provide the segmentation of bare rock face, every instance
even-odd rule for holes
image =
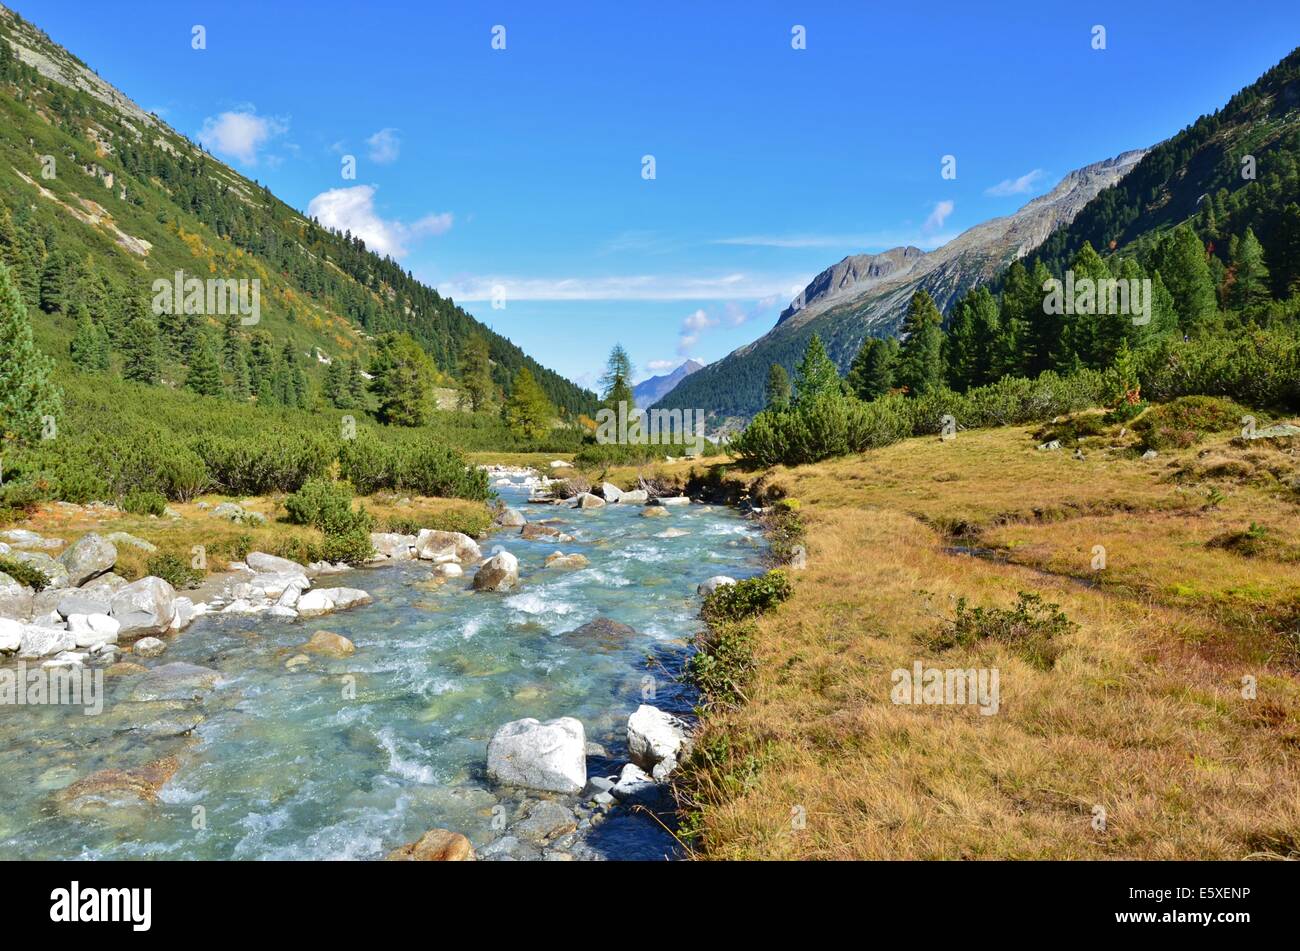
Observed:
[[[488,774],[492,780],[506,785],[573,795],[579,793],[586,784],[585,732],[581,722],[570,716],[543,722],[530,718],[510,722],[499,728],[490,741],[488,749]]]
[[[464,835],[445,829],[435,829],[425,833],[418,841],[403,846],[393,851],[385,858],[389,861],[475,861],[475,854],[471,844]]]
[[[78,587],[88,581],[111,570],[117,561],[117,549],[110,541],[95,533],[88,533],[63,552],[59,560],[68,573],[67,586]]]
[[[517,558],[509,552],[501,551],[483,563],[478,570],[473,580],[473,589],[483,591],[505,591],[516,587],[519,582],[519,571]]]

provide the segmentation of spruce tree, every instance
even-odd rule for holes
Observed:
[[[90,316],[89,310],[83,306],[78,309],[76,330],[69,346],[69,351],[74,367],[81,372],[96,372],[101,369],[101,361],[102,339]]]
[[[600,380],[603,405],[607,408],[617,411],[620,403],[625,404],[628,414],[634,407],[634,395],[631,388],[632,367],[630,358],[621,344],[617,344],[612,348],[607,361],[606,368]]]
[[[7,266],[0,263],[0,438],[31,444],[40,439],[44,428],[44,416],[57,417],[62,407],[62,396],[52,379],[52,361],[38,350],[35,344],[26,306]]]
[[[1188,332],[1213,321],[1217,312],[1214,285],[1206,258],[1205,249],[1191,227],[1185,224],[1179,226],[1157,244],[1154,260],[1172,297],[1181,330]]]
[[[895,375],[897,385],[905,387],[910,395],[925,394],[941,386],[944,378],[942,355],[942,317],[929,294],[922,290],[914,294],[901,329],[905,336],[899,354]]]
[[[224,394],[225,390],[218,347],[211,334],[206,332],[201,334],[185,382],[185,388],[200,395],[207,396],[219,396]]]
[[[1256,237],[1252,228],[1247,227],[1244,236],[1238,244],[1232,262],[1234,279],[1231,288],[1229,305],[1240,311],[1248,311],[1268,302],[1270,298],[1271,277],[1264,256],[1263,249]]]
[[[380,337],[369,369],[373,377],[369,387],[378,399],[377,417],[382,423],[406,426],[421,426],[428,420],[433,368],[428,356],[408,334],[389,332]]]
[[[851,392],[860,399],[868,402],[888,394],[894,384],[894,372],[899,348],[898,341],[893,338],[869,338],[864,340],[845,379],[846,384]]]
[[[63,312],[66,295],[67,267],[65,255],[59,251],[55,251],[46,258],[40,280],[40,308],[47,313]]]
[[[143,317],[137,317],[132,320],[125,333],[120,348],[123,357],[122,374],[125,379],[143,384],[156,384],[160,381],[162,356],[158,328],[152,321]]]
[[[783,411],[789,407],[791,396],[791,386],[789,377],[784,367],[777,363],[772,363],[769,369],[766,386],[766,408],[775,411]]]
[[[835,364],[831,361],[819,336],[814,333],[810,339],[803,356],[795,369],[795,379],[794,383],[795,397],[794,402],[796,406],[804,406],[821,397],[840,395],[843,391],[843,384]]]

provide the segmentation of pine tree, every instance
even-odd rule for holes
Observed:
[[[371,380],[369,388],[376,395],[379,404],[377,416],[382,423],[407,426],[419,426],[427,422],[433,377],[433,367],[427,355],[409,335],[402,333],[387,333],[380,337],[370,365]]]
[[[55,251],[47,256],[41,275],[40,286],[40,308],[47,313],[63,312],[66,293],[67,267],[65,256],[61,251]]]
[[[523,366],[516,375],[510,396],[505,407],[505,418],[512,432],[530,439],[539,439],[546,435],[556,411],[529,370]]]
[[[225,391],[218,348],[210,333],[202,333],[195,348],[195,352],[185,382],[185,388],[200,395],[207,396],[221,396]]]
[[[247,360],[242,346],[235,352],[234,363],[231,373],[232,380],[230,390],[232,397],[240,401],[247,401],[252,393],[250,374]]]
[[[1256,237],[1252,228],[1247,227],[1244,236],[1237,245],[1232,261],[1234,279],[1231,288],[1229,305],[1240,311],[1246,311],[1267,303],[1270,298],[1271,275],[1265,262],[1263,249]]]
[[[895,373],[896,383],[913,395],[921,395],[942,386],[944,375],[942,356],[942,317],[930,296],[924,290],[914,293],[901,329],[905,336],[900,350]]]
[[[814,333],[810,339],[803,356],[795,369],[794,389],[795,393],[794,406],[804,406],[821,397],[840,395],[843,391],[843,384],[835,364],[831,361],[819,336]]]
[[[34,342],[26,306],[7,266],[0,264],[0,437],[26,443],[35,442],[42,436],[45,416],[57,417],[62,408],[62,395],[51,378],[53,362],[38,350]]]
[[[162,355],[158,329],[154,323],[146,318],[136,317],[128,327],[120,347],[123,359],[122,373],[124,378],[131,381],[148,384],[156,384],[160,380]]]
[[[76,330],[69,346],[69,352],[75,368],[81,372],[97,372],[103,368],[103,341],[100,334],[91,318],[89,310],[83,306],[78,309]]]
[[[475,333],[469,337],[461,351],[459,370],[460,383],[462,392],[461,399],[463,405],[467,405],[473,413],[487,409],[492,397],[494,389],[492,378],[489,346],[487,340],[480,334]]]
[[[979,358],[979,345],[976,337],[975,318],[969,292],[954,308],[943,341],[942,349],[948,384],[954,390],[963,391],[972,386],[980,371]]]
[[[347,369],[341,359],[334,359],[326,368],[323,392],[326,400],[335,408],[350,408],[350,395],[348,391]]]
[[[349,408],[363,408],[365,404],[365,398],[367,390],[367,382],[362,373],[360,364],[356,359],[348,361],[348,384],[347,389],[349,401]]]
[[[616,344],[612,349],[607,360],[606,368],[600,379],[603,405],[607,408],[617,411],[620,403],[624,404],[629,414],[634,407],[634,395],[631,388],[632,365],[627,352],[621,344]]]
[[[865,339],[854,360],[845,381],[850,391],[860,399],[868,402],[888,394],[894,384],[894,371],[899,349],[898,341],[894,338],[869,338]]]
[[[777,363],[772,363],[769,369],[766,387],[766,408],[775,411],[782,411],[788,408],[791,400],[791,385],[789,377],[784,367]]]
[[[1207,263],[1205,250],[1196,234],[1187,224],[1176,228],[1157,244],[1154,254],[1155,265],[1172,297],[1181,330],[1188,332],[1213,321],[1217,311],[1213,280]]]

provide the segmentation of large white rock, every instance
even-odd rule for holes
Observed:
[[[32,616],[35,594],[33,589],[21,584],[7,574],[0,573],[0,617],[22,621],[26,621]]]
[[[506,551],[500,551],[481,565],[475,575],[472,585],[475,590],[504,591],[516,587],[519,581],[519,570],[517,557]]]
[[[591,493],[582,493],[577,496],[573,507],[581,509],[592,509],[606,506],[606,501]]]
[[[616,503],[620,501],[623,492],[615,485],[609,482],[602,482],[594,490],[595,494],[599,495],[607,502]]]
[[[157,634],[167,630],[173,619],[176,594],[171,585],[163,579],[153,576],[148,576],[123,587],[114,594],[111,603],[111,615],[120,622],[122,632]]]
[[[463,563],[475,562],[481,559],[482,555],[478,545],[473,539],[463,533],[428,529],[421,529],[415,541],[416,556],[421,560],[440,561],[457,561]]]
[[[279,598],[283,593],[291,588],[296,588],[299,593],[310,587],[310,582],[304,571],[300,568],[295,571],[257,573],[246,583],[253,588],[261,589],[263,596],[271,598]]]
[[[249,569],[256,573],[282,574],[299,575],[305,574],[305,567],[291,560],[261,552],[250,552],[245,559],[245,563]]]
[[[317,589],[303,594],[298,600],[295,608],[301,617],[313,617],[371,602],[371,597],[366,591],[343,587]]]
[[[94,648],[117,642],[120,624],[116,619],[102,613],[88,614],[72,614],[67,618],[68,630],[75,637],[75,646],[81,648]]]
[[[726,585],[734,585],[736,580],[727,576],[713,576],[700,584],[697,588],[697,592],[701,597],[705,597],[711,594],[719,587]]]
[[[15,653],[21,648],[23,625],[16,620],[0,617],[0,653]]]
[[[625,491],[620,494],[619,500],[619,504],[642,504],[647,502],[648,494],[645,490],[637,489],[638,490]]]
[[[117,558],[117,549],[110,541],[95,533],[88,533],[63,552],[59,559],[60,563],[68,570],[68,587],[77,587],[92,579],[109,571],[115,565]]]
[[[586,784],[585,732],[581,722],[571,717],[563,717],[542,723],[532,717],[507,723],[497,730],[488,745],[488,774],[491,779],[502,784],[537,790],[571,794],[578,794]]]
[[[412,548],[415,544],[416,536],[396,533],[382,533],[376,532],[370,534],[371,544],[376,553],[376,560],[408,560],[412,558]]]
[[[76,648],[75,637],[70,631],[33,625],[22,625],[21,644],[18,652],[20,657],[29,658],[49,657]]]
[[[629,717],[627,724],[627,737],[630,756],[636,764],[647,770],[651,770],[655,779],[661,779],[674,768],[688,737],[686,724],[679,719],[652,706],[643,704]]]

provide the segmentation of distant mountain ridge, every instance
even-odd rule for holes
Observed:
[[[633,386],[633,393],[637,406],[646,408],[661,400],[689,375],[703,369],[705,364],[689,359],[668,374],[652,377]]]
[[[994,218],[973,227],[930,253],[909,245],[879,253],[848,256],[816,276],[782,313],[771,331],[690,377],[662,399],[666,406],[705,408],[721,417],[749,417],[762,408],[768,367],[777,362],[791,372],[813,332],[819,334],[842,371],[846,370],[865,337],[896,334],[912,295],[925,289],[942,310],[974,286],[995,279],[1009,263],[1030,253],[1060,227],[1067,225],[1098,194],[1122,179],[1146,154],[1145,150],[1132,150],[1068,173],[1051,191],[1030,201],[1012,215]]]

